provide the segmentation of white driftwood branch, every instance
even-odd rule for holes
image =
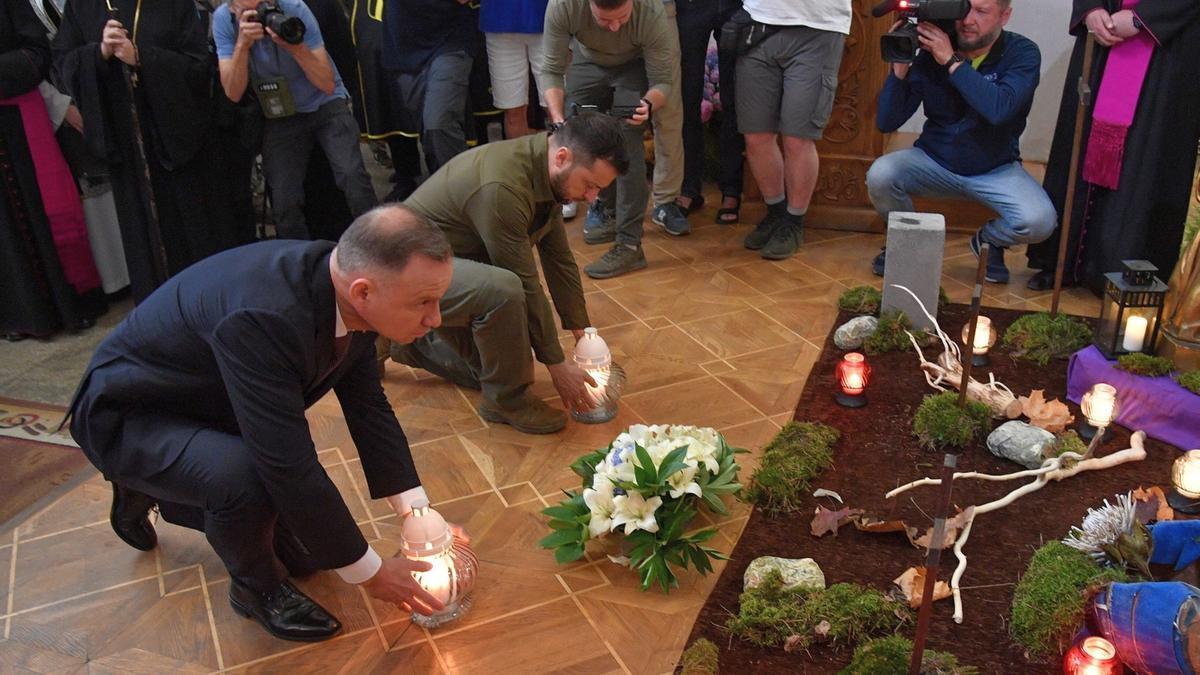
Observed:
[[[962,623],[963,615],[960,585],[960,580],[967,566],[967,559],[962,550],[970,535],[974,519],[981,514],[997,510],[1009,505],[1021,497],[1041,489],[1050,481],[1060,481],[1086,471],[1108,469],[1125,463],[1144,460],[1147,455],[1144,446],[1145,432],[1139,430],[1132,434],[1129,448],[1100,457],[1085,458],[1077,453],[1066,453],[1046,460],[1040,468],[1001,475],[986,474],[975,472],[954,473],[954,478],[1002,481],[1017,479],[1023,477],[1036,476],[1035,480],[1016,489],[999,499],[974,507],[974,512],[955,542],[954,551],[958,564],[951,578],[951,586],[955,609],[953,617],[956,623]],[[941,485],[941,479],[925,478],[899,487],[887,493],[886,498],[891,498],[911,488],[927,485]]]
[[[893,284],[893,287],[903,290],[913,297],[924,314],[933,325],[937,335],[943,346],[943,351],[935,363],[926,359],[916,337],[910,332],[906,332],[920,360],[920,365],[928,385],[940,391],[948,390],[941,384],[948,383],[956,389],[963,389],[963,376],[960,351],[958,344],[946,334],[915,293],[903,285]],[[994,374],[989,373],[989,384],[984,384],[973,378],[969,378],[966,386],[967,398],[987,405],[995,419],[1015,419],[1021,415],[1021,405],[1011,390],[1002,383],[995,380]]]

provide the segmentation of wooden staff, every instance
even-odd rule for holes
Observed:
[[[1064,274],[1065,261],[1073,212],[1079,161],[1082,148],[1082,134],[1087,111],[1090,107],[1092,94],[1090,83],[1092,63],[1095,45],[1095,37],[1089,32],[1086,37],[1082,67],[1077,86],[1078,96],[1073,143],[1066,194],[1060,228],[1060,236],[1050,313],[1053,318],[1057,316]]]
[[[977,320],[980,314],[983,286],[990,245],[982,240],[977,263],[977,271],[968,320],[968,333],[962,352],[963,357],[961,361],[963,386],[959,390],[958,407],[965,410],[967,398],[967,388],[966,383],[970,382],[972,367],[972,359],[968,356],[971,354],[977,329]]]

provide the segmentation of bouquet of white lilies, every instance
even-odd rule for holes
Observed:
[[[685,534],[701,503],[716,514],[728,514],[721,496],[738,493],[736,453],[744,451],[730,447],[714,429],[679,425],[633,425],[605,448],[579,458],[571,467],[582,479],[582,492],[569,492],[562,504],[542,510],[554,531],[540,542],[542,547],[555,550],[557,562],[564,563],[582,558],[587,541],[616,533],[624,536],[626,556],[614,559],[640,572],[643,591],[656,583],[665,591],[678,584],[671,565],[685,569],[691,564],[704,575],[712,570],[710,558],[726,559],[720,552],[702,545],[717,532],[711,528],[690,534]]]

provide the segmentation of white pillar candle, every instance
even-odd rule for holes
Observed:
[[[988,317],[980,316],[977,321],[973,345],[973,354],[982,355],[987,353],[991,345],[991,322]]]
[[[1141,316],[1134,315],[1129,317],[1125,325],[1124,337],[1122,347],[1125,351],[1132,352],[1140,352],[1143,348],[1146,336],[1148,326],[1148,322],[1146,318]]]

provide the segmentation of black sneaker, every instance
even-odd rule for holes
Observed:
[[[743,242],[746,249],[753,250],[759,250],[763,248],[770,239],[773,231],[782,219],[778,212],[774,210],[769,210],[766,216],[756,225],[755,229],[748,233],[745,237]]]
[[[598,260],[586,266],[584,270],[587,275],[594,279],[604,279],[618,276],[633,271],[645,268],[647,264],[642,248],[631,249],[623,244],[616,244]]]
[[[885,272],[886,256],[886,247],[882,247],[880,253],[872,260],[872,271],[874,275],[883,277]]]
[[[760,254],[762,258],[770,260],[784,260],[795,254],[803,240],[803,222],[790,219],[780,222],[773,231],[768,241],[762,248]]]

